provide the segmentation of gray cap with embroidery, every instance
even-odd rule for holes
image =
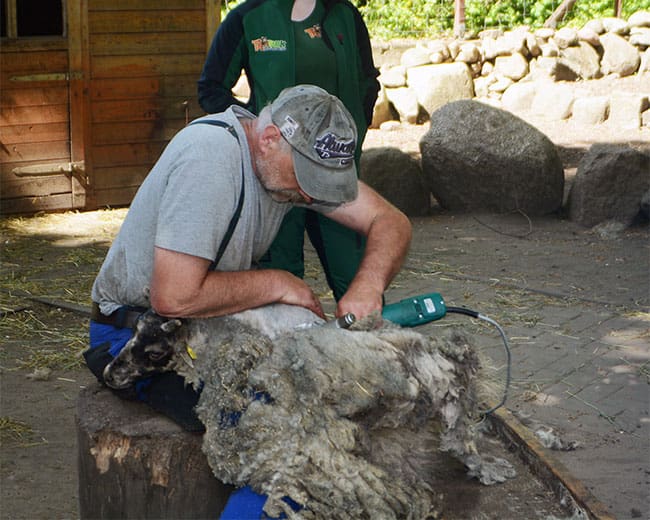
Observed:
[[[358,193],[357,175],[355,163],[355,152],[357,141],[357,130],[352,116],[339,99],[320,88],[313,85],[300,85],[283,90],[271,105],[271,119],[292,147],[295,175],[300,188],[316,201],[338,204],[354,200]]]

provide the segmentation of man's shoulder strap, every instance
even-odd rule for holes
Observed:
[[[199,124],[208,124],[214,126],[218,126],[224,128],[239,141],[239,138],[237,133],[233,126],[221,120],[211,119],[199,119],[201,120],[196,120],[190,123],[190,125]]]
[[[229,223],[228,227],[219,247],[214,260],[209,267],[209,270],[215,270],[233,234],[242,211],[245,191],[244,186],[245,182],[243,160],[242,162],[242,177],[241,188],[238,203],[235,211]],[[193,121],[190,125],[199,124],[207,124],[224,128],[239,141],[239,138],[236,131],[233,126],[223,121],[214,119],[202,119]]]

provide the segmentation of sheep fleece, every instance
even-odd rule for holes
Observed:
[[[203,448],[213,472],[220,480],[239,486],[248,484],[269,497],[264,510],[273,517],[284,511],[289,518],[326,518],[330,519],[395,518],[417,519],[436,518],[439,499],[425,477],[431,470],[430,454],[438,450],[450,452],[462,460],[477,453],[474,442],[480,362],[464,336],[454,329],[443,337],[429,338],[415,331],[384,323],[380,328],[357,323],[352,330],[323,327],[313,327],[281,333],[272,338],[240,320],[219,318],[211,328],[210,319],[193,321],[190,344],[197,355],[194,374],[205,384],[196,411],[206,427]],[[288,496],[305,507],[296,513],[281,499]]]

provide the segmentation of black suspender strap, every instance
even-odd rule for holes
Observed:
[[[243,206],[245,189],[244,188],[245,180],[243,158],[242,161],[242,180],[240,193],[238,203],[235,211],[229,223],[228,227],[217,251],[215,258],[209,267],[209,270],[215,270],[233,234],[241,214]],[[202,120],[197,120],[189,124],[208,124],[224,128],[239,141],[239,138],[236,131],[232,125],[220,120],[206,119]]]

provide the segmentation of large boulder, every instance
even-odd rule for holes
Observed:
[[[505,212],[520,210],[529,215],[542,215],[554,212],[561,208],[563,198],[564,180],[563,167],[556,147],[544,134],[521,119],[506,111],[472,100],[461,100],[446,105],[432,114],[430,130],[421,138],[422,167],[425,180],[434,196],[443,208],[458,211],[484,211]]]
[[[617,74],[622,77],[633,74],[638,70],[640,62],[640,56],[638,51],[635,47],[622,37],[616,34],[610,33],[602,35],[600,39],[604,52],[601,62],[601,67],[602,73],[606,75],[613,73]]]
[[[590,227],[607,222],[612,221],[629,226],[642,209],[643,202],[650,188],[650,151],[644,151],[622,144],[607,144],[593,144],[580,162],[569,195],[568,203],[570,219],[582,225]]]
[[[424,181],[420,165],[418,161],[408,154],[396,148],[386,147],[366,149],[361,156],[360,173],[360,178],[371,187],[408,216],[424,216],[429,212],[431,199],[430,192]]]
[[[418,102],[429,114],[448,102],[463,99],[470,99],[474,97],[472,75],[469,66],[462,62],[456,62],[437,65],[426,65],[407,69],[407,84],[415,94]]]
[[[560,54],[562,63],[575,72],[577,76],[583,79],[593,79],[601,76],[600,67],[600,58],[593,46],[586,42],[580,41],[577,45],[563,49]]]

